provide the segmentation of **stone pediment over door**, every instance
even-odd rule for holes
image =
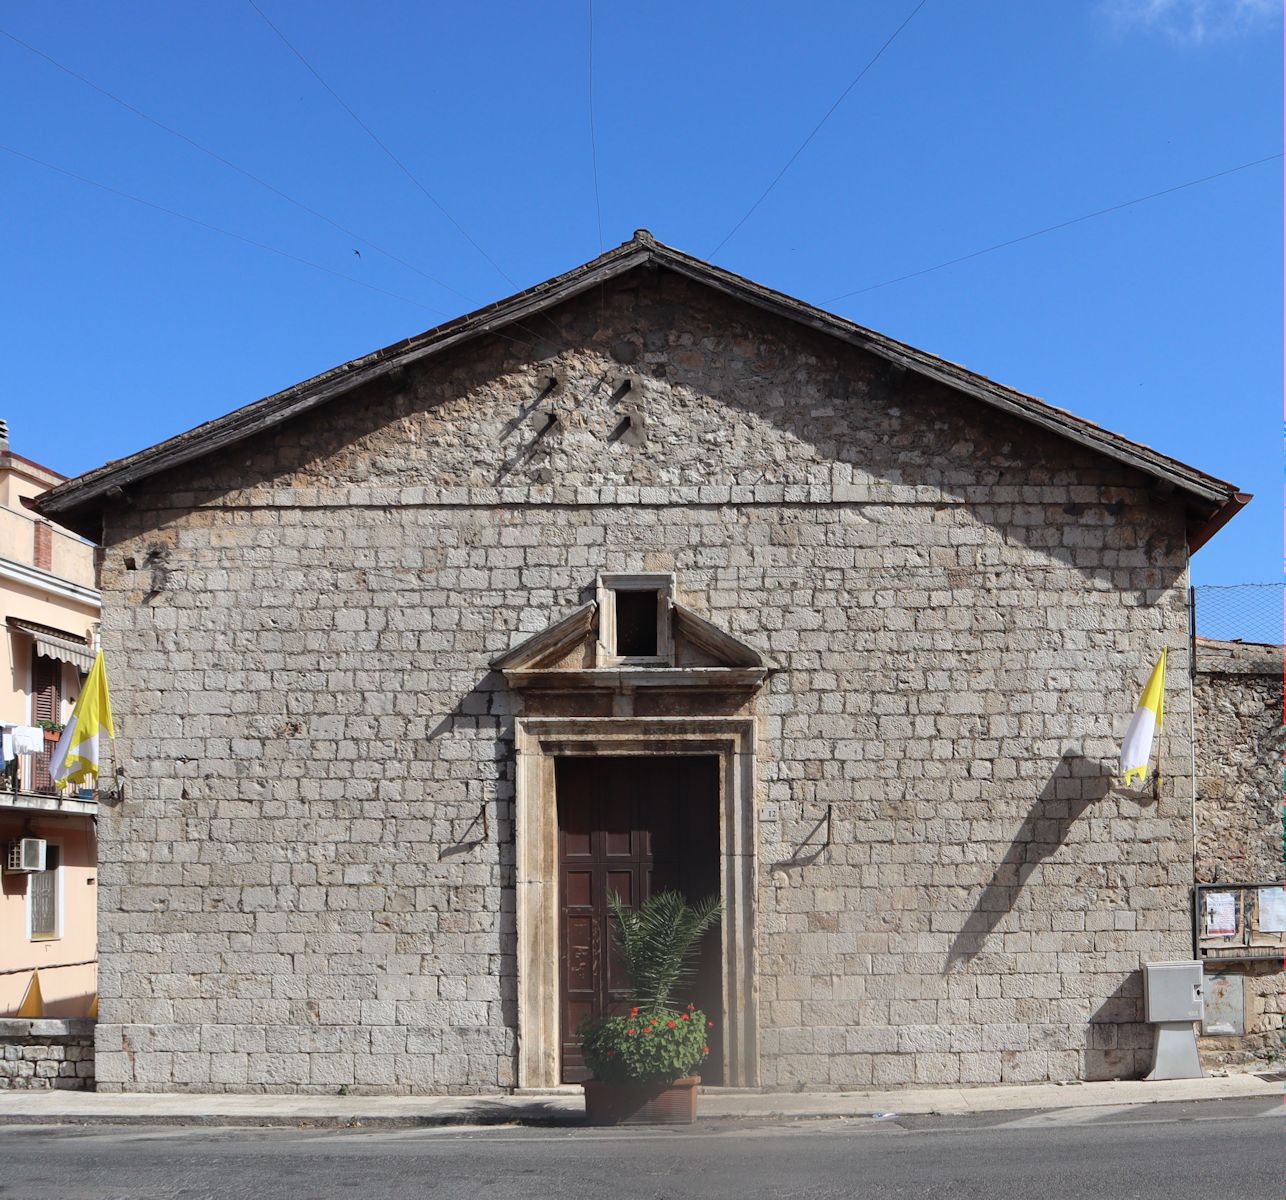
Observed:
[[[545,707],[539,696],[565,698],[555,706],[563,713],[583,706],[587,715],[629,715],[688,708],[706,711],[744,707],[776,667],[768,656],[673,599],[673,576],[600,576],[597,600],[582,606],[492,662],[512,688],[526,693],[528,706]],[[642,596],[648,612],[655,594],[657,630],[640,655],[622,652],[641,648],[624,642],[629,618],[622,594],[636,606]],[[580,695],[585,704],[568,706],[567,695]]]

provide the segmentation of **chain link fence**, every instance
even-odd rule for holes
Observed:
[[[1210,585],[1193,587],[1196,632],[1199,637],[1279,645],[1283,643],[1283,619],[1286,602],[1286,583],[1262,583],[1258,584]]]

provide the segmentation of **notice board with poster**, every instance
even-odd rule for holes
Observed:
[[[1281,961],[1286,954],[1286,885],[1266,881],[1261,883],[1224,883],[1198,884],[1194,889],[1193,920],[1194,944],[1197,956],[1206,961]]]

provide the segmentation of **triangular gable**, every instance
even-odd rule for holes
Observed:
[[[591,602],[524,641],[491,663],[492,669],[502,671],[525,671],[554,669],[576,655],[577,650],[588,648],[590,666],[593,662],[593,643],[597,630],[597,603]]]
[[[701,688],[736,690],[760,686],[776,665],[766,653],[744,642],[678,602],[671,604],[674,642],[674,666],[595,666],[595,644],[598,632],[598,604],[591,602],[548,626],[491,662],[492,669],[501,672],[511,685],[522,688],[619,688],[624,682],[633,687]]]
[[[31,503],[37,511],[89,536],[99,535],[101,510],[135,483],[250,438],[381,377],[395,373],[467,341],[521,323],[592,288],[641,268],[665,269],[882,358],[895,367],[913,371],[1155,478],[1164,488],[1180,491],[1189,509],[1189,545],[1195,550],[1250,499],[1233,485],[967,369],[656,242],[646,230],[638,230],[632,240],[564,274],[411,338],[366,355],[154,446],[60,484]]]

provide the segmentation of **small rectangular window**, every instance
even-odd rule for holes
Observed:
[[[674,649],[671,619],[674,590],[674,575],[661,572],[639,572],[635,573],[603,573],[598,576],[596,591],[599,625],[595,651],[595,666],[655,667],[674,665]]]
[[[46,870],[32,873],[29,877],[31,920],[31,936],[32,940],[57,938],[59,934],[58,890],[58,869],[60,865],[60,848],[52,844],[46,844]]]
[[[659,592],[650,590],[620,590],[615,593],[616,653],[619,657],[655,657],[658,653],[658,624]]]

